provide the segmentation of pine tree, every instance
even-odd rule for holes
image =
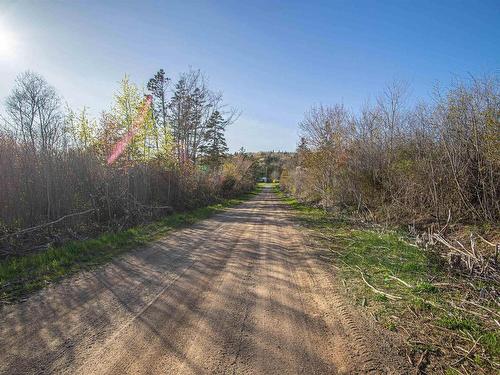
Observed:
[[[172,139],[171,129],[169,128],[167,111],[168,107],[167,99],[166,95],[170,80],[165,74],[164,70],[161,69],[148,81],[147,88],[153,95],[153,113],[155,133],[156,137],[155,141],[157,150],[164,154],[169,153],[171,146],[171,137]]]
[[[183,76],[176,84],[174,93],[168,105],[169,109],[169,118],[171,126],[173,139],[174,139],[178,162],[181,164],[187,160],[187,150],[186,137],[189,119],[188,104],[189,93],[186,80]]]
[[[222,164],[228,149],[224,134],[227,123],[223,118],[219,111],[214,111],[210,117],[206,126],[204,140],[204,144],[200,147],[203,159],[208,166],[214,169],[219,168]]]

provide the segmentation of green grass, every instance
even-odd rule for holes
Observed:
[[[432,294],[434,290],[432,285],[427,282],[429,275],[439,272],[436,263],[420,249],[407,243],[398,232],[390,231],[383,231],[355,227],[347,218],[331,215],[320,209],[302,204],[278,191],[281,198],[293,208],[304,225],[320,232],[334,254],[335,261],[342,270],[344,278],[359,277],[363,273],[368,282],[383,291],[386,288],[394,292],[409,294]],[[396,277],[415,287],[413,289],[390,277]]]
[[[26,295],[42,288],[46,285],[81,270],[87,270],[108,262],[115,257],[128,251],[146,244],[164,235],[173,229],[183,227],[209,217],[229,207],[237,205],[257,194],[262,188],[258,186],[254,191],[235,199],[227,199],[220,203],[196,209],[188,212],[172,214],[161,220],[152,223],[131,228],[123,231],[103,234],[96,238],[82,241],[73,241],[59,247],[50,248],[45,251],[36,254],[12,258],[0,263],[0,302],[14,302]]]
[[[462,316],[462,315],[449,314],[447,315],[443,315],[438,318],[438,323],[442,326],[451,330],[456,330],[474,332],[479,330],[478,323],[473,319]]]
[[[435,254],[411,245],[403,232],[399,231],[377,229],[359,225],[348,217],[337,214],[330,214],[321,209],[302,204],[293,198],[286,195],[276,186],[275,191],[295,212],[302,225],[316,232],[319,243],[331,252],[330,258],[354,302],[363,301],[362,306],[370,310],[383,326],[392,331],[398,331],[399,325],[406,320],[406,328],[415,329],[415,321],[426,322],[453,332],[467,340],[471,337],[480,341],[487,357],[497,362],[500,349],[500,336],[488,322],[477,320],[475,316],[453,308],[450,302],[459,302],[463,297],[457,291],[440,289],[434,284],[439,280],[448,281],[442,262]],[[363,280],[361,276],[377,290],[399,298],[395,299],[374,292]]]
[[[500,355],[500,332],[496,331],[498,332],[485,332],[481,337],[480,341],[483,346],[491,353],[498,358]]]

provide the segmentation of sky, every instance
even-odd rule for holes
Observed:
[[[381,1],[194,1],[30,0],[0,0],[0,99],[3,103],[20,72],[28,69],[42,74],[73,109],[87,107],[96,115],[110,107],[118,83],[125,74],[142,87],[161,67],[174,81],[183,70],[200,69],[209,77],[209,87],[224,94],[225,102],[241,112],[239,119],[226,130],[231,152],[243,147],[248,151],[294,150],[298,140],[298,123],[311,105],[342,103],[354,112],[373,98],[393,80],[405,81],[411,86],[412,100],[416,101],[430,97],[437,83],[446,87],[455,79],[500,73],[500,1]]]

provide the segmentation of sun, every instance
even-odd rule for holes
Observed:
[[[17,40],[15,33],[13,32],[0,20],[0,60],[10,59],[16,56]]]

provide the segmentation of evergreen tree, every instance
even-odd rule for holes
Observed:
[[[227,123],[223,118],[219,111],[215,110],[212,114],[209,119],[206,126],[204,140],[204,144],[200,147],[205,163],[209,166],[215,169],[221,166],[228,150],[224,134]]]
[[[168,116],[167,112],[168,106],[166,94],[170,81],[169,77],[166,77],[163,69],[161,69],[148,81],[147,88],[153,96],[153,114],[156,139],[155,141],[157,150],[165,153],[169,152],[171,140],[171,132],[168,123]]]
[[[185,77],[181,77],[175,86],[175,90],[173,96],[170,101],[168,106],[169,108],[169,117],[172,130],[173,139],[174,139],[178,162],[181,164],[187,160],[187,151],[186,136],[188,132],[189,112],[188,97],[189,99],[189,91]]]

